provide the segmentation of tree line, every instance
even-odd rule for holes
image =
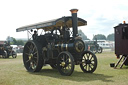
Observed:
[[[102,34],[98,34],[93,36],[93,40],[97,39],[98,40],[103,40],[114,41],[114,33],[111,33],[113,34],[109,34],[106,38],[106,36]],[[91,40],[89,39],[88,39],[86,35],[81,31],[83,30],[78,30],[78,33],[81,34],[82,39],[85,40]]]
[[[16,39],[13,37],[8,36],[6,40],[11,44],[9,45],[26,45],[24,44],[28,41],[26,40]]]

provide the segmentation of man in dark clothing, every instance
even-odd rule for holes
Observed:
[[[32,36],[33,40],[36,40],[38,35],[36,30],[35,32],[34,30],[34,34]]]

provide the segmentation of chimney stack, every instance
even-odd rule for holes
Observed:
[[[77,15],[78,9],[72,9],[70,10],[72,14],[72,22],[73,32],[73,36],[74,38],[77,37],[78,33],[78,30],[77,25],[78,27],[77,23],[78,19],[77,20]]]

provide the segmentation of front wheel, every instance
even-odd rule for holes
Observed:
[[[3,58],[7,58],[7,51],[4,51],[2,56]]]
[[[95,71],[97,67],[97,59],[95,54],[90,51],[84,51],[82,55],[82,64],[81,62],[80,66],[83,72],[89,73],[93,73]]]
[[[102,53],[103,50],[102,47],[99,47],[98,49],[98,53]]]
[[[68,76],[69,76],[73,73],[75,65],[74,63],[74,59],[72,55],[68,52],[66,51],[64,51],[60,53],[58,57],[57,63],[58,71],[59,71],[61,75]]]

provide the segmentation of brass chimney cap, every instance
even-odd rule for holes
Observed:
[[[70,9],[71,13],[77,13],[78,11],[78,9],[71,9],[71,11]]]

